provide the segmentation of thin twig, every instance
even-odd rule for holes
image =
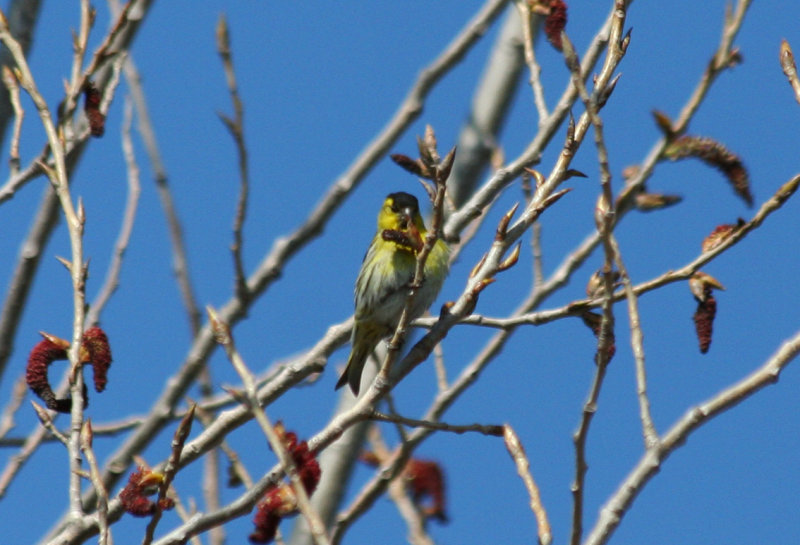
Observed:
[[[533,262],[533,269],[534,287],[538,288],[544,282],[543,263],[543,257],[541,240],[542,232],[542,226],[541,222],[534,222],[532,226],[532,231],[531,242]]]
[[[19,473],[22,467],[33,454],[43,441],[48,432],[45,426],[40,426],[37,424],[32,432],[27,436],[23,445],[15,455],[11,456],[3,470],[0,474],[0,499],[2,499],[7,491],[11,483]]]
[[[442,345],[438,344],[435,348],[433,353],[434,357],[434,367],[436,375],[438,389],[441,391],[446,389],[448,384],[446,364],[445,366],[444,350]]]
[[[512,427],[508,424],[503,426],[505,445],[513,461],[530,497],[530,507],[537,521],[539,545],[549,545],[552,541],[552,531],[546,511],[542,502],[539,489],[530,470],[530,462],[520,441],[518,436]]]
[[[163,514],[162,505],[180,466],[181,455],[187,438],[191,430],[192,424],[194,417],[194,406],[192,406],[179,424],[174,434],[171,446],[171,451],[170,456],[165,465],[163,471],[164,478],[159,485],[158,500],[156,503],[157,508],[147,526],[142,545],[149,545],[152,541],[155,530]]]
[[[121,53],[122,49],[115,51],[114,47],[119,38],[124,35],[141,22],[140,11],[148,1],[136,2],[132,0],[126,3],[103,40],[93,54],[88,65],[81,72],[86,46],[85,40],[77,47],[73,67],[73,76],[62,103],[63,105],[60,112],[60,124],[67,124],[78,105],[78,98],[89,80],[108,63],[114,61],[117,53]],[[132,9],[137,12],[137,16],[129,19],[128,14]],[[88,1],[82,0],[90,10]],[[86,31],[88,40],[88,27]],[[82,23],[84,19],[82,15]]]
[[[58,431],[53,424],[51,415],[47,410],[36,403],[32,402],[33,407],[42,426],[35,425],[33,429],[21,443],[17,453],[10,456],[0,476],[0,499],[4,496],[14,478],[19,475],[23,467],[41,445],[49,440],[57,440],[66,446],[68,442],[69,428],[63,432]],[[69,372],[65,372],[61,383],[54,389],[58,397],[63,396],[69,388],[67,377]]]
[[[444,431],[460,434],[471,432],[477,432],[485,435],[502,436],[504,432],[503,426],[497,425],[485,425],[481,424],[457,425],[449,424],[442,422],[430,421],[408,418],[396,414],[392,415],[384,414],[374,410],[364,415],[364,419],[388,422],[401,424],[406,426],[426,428],[431,430]]]
[[[392,420],[385,420],[394,423],[397,432],[401,442],[407,441],[407,433],[396,406],[394,402],[394,397],[390,391],[384,398],[386,403],[389,414],[388,417]],[[375,414],[374,409],[371,414]]]
[[[233,226],[233,242],[231,246],[234,263],[236,292],[239,297],[245,298],[249,297],[244,266],[242,256],[242,247],[243,243],[242,230],[246,218],[249,190],[248,154],[244,136],[243,104],[240,98],[232,58],[229,32],[225,16],[220,16],[216,30],[217,49],[221,58],[234,113],[233,119],[220,113],[219,116],[230,133],[236,145],[239,160],[240,190]]]
[[[616,212],[614,208],[608,152],[604,136],[603,123],[598,110],[608,97],[590,96],[586,89],[574,48],[567,34],[563,32],[561,36],[565,58],[594,129],[600,175],[602,194],[595,211],[595,219],[600,237],[604,247],[605,263],[603,270],[604,293],[603,312],[598,339],[597,365],[598,370],[592,391],[598,395],[605,368],[611,356],[614,318],[611,303],[613,284],[611,272],[615,261],[626,285],[632,334],[632,342],[636,363],[637,389],[640,402],[640,412],[646,445],[655,444],[658,440],[650,413],[647,391],[643,344],[637,304],[613,233]],[[583,512],[583,484],[587,467],[585,460],[585,445],[590,419],[584,409],[584,418],[579,429],[580,433],[575,437],[576,455],[576,475],[573,490],[574,505],[573,512],[573,528],[571,536],[571,545],[578,545],[581,535]],[[609,35],[609,54],[606,60],[607,65],[617,65],[624,56],[628,41],[622,37],[626,14],[624,0],[617,0],[615,4],[615,19]],[[608,90],[613,89],[613,81]],[[591,403],[596,406],[596,398]]]
[[[41,11],[41,0],[11,0],[4,4],[12,34],[20,43],[26,55],[28,55],[32,44]],[[5,93],[5,89],[0,89],[0,147],[7,133],[6,129],[9,121],[14,114],[13,98]],[[0,55],[0,66],[10,67],[14,64],[11,54],[6,50],[1,50]],[[17,161],[16,170],[12,167],[11,176],[19,169],[19,162]]]
[[[192,498],[189,499],[189,509],[187,509],[177,492],[174,486],[171,486],[169,490],[170,497],[174,503],[174,509],[175,511],[183,522],[189,521],[197,509]],[[203,543],[199,536],[192,536],[188,541],[192,543],[192,545],[203,545]],[[210,535],[213,532],[209,532]]]
[[[14,125],[10,147],[9,157],[10,169],[10,174],[13,176],[19,172],[20,165],[19,146],[22,124],[24,117],[24,112],[20,100],[19,86],[16,78],[11,69],[4,65],[2,68],[2,76],[3,82],[9,94],[9,98],[14,114]]]
[[[4,438],[9,431],[15,427],[15,415],[19,409],[24,399],[28,389],[25,375],[21,375],[16,381],[12,389],[10,397],[0,416],[0,439]]]
[[[224,441],[218,446],[221,448],[208,451],[204,460],[202,489],[206,510],[211,511],[217,510],[221,507],[220,470],[220,450],[228,455],[229,460],[228,471],[229,486],[234,486],[234,482],[243,483],[247,486],[252,486],[252,480],[233,449]],[[224,526],[220,525],[210,529],[208,533],[208,540],[210,545],[223,545],[226,540],[226,532]],[[215,414],[203,409],[198,405],[193,403],[196,417],[206,428],[214,420]],[[201,387],[204,400],[211,397],[205,393],[211,389],[204,383]],[[198,535],[192,538],[199,540]]]
[[[192,286],[186,248],[181,224],[168,182],[168,177],[161,156],[142,85],[141,78],[131,55],[127,56],[123,69],[135,107],[137,116],[137,129],[144,144],[153,173],[158,194],[167,222],[173,257],[173,269],[187,315],[192,337],[196,336],[201,326],[201,315]]]
[[[631,344],[635,362],[636,372],[637,396],[639,400],[643,437],[645,448],[650,448],[659,442],[659,438],[650,412],[650,403],[647,393],[647,385],[644,346],[637,297],[634,292],[632,283],[622,258],[617,240],[612,233],[610,240],[614,252],[615,260],[623,285],[628,307],[628,311],[631,333]]]
[[[46,429],[59,441],[65,446],[69,447],[69,440],[68,435],[60,432],[55,426],[52,418],[52,414],[46,409],[34,401],[30,402],[33,407],[42,426]]]
[[[535,53],[534,42],[536,36],[536,32],[539,28],[541,23],[541,16],[532,12],[529,2],[525,0],[514,0],[522,26],[524,42],[525,59],[530,74],[530,78],[529,82],[533,92],[534,101],[539,117],[540,123],[542,123],[550,116],[546,105],[543,88],[540,77],[541,73],[541,68],[536,59]]]
[[[575,448],[575,474],[571,489],[573,497],[573,511],[570,544],[574,545],[578,544],[582,535],[584,490],[585,475],[588,468],[586,461],[586,444],[590,423],[597,409],[597,402],[607,367],[607,359],[599,358],[588,396],[583,406],[580,422],[577,429],[573,434],[573,441]]]
[[[128,172],[128,194],[119,235],[115,243],[114,253],[104,283],[90,309],[87,316],[87,326],[90,327],[99,323],[99,316],[108,301],[119,285],[119,278],[122,266],[122,261],[128,245],[135,222],[140,192],[139,169],[136,160],[130,133],[132,114],[132,106],[130,101],[126,101],[121,140],[122,140],[122,148]]]
[[[220,449],[225,453],[228,459],[229,467],[229,474],[236,479],[240,480],[242,485],[246,488],[251,488],[253,485],[253,481],[249,473],[236,452],[225,440],[220,445]],[[210,426],[214,420],[213,414],[209,412],[197,404],[195,413],[197,417],[205,427]]]
[[[87,419],[84,424],[81,436],[81,448],[86,458],[90,469],[89,473],[92,484],[95,488],[98,496],[97,511],[99,530],[99,545],[113,545],[113,539],[110,531],[108,517],[108,493],[102,482],[101,474],[97,460],[92,447],[93,436],[92,432],[91,419]]]
[[[83,87],[78,87],[85,56],[91,28],[94,22],[94,9],[90,4],[89,0],[80,0],[80,23],[77,35],[73,32],[73,59],[71,70],[70,82],[65,90],[66,96],[72,96],[71,101],[77,105],[77,98],[83,90]],[[71,114],[69,111],[69,114],[60,120],[63,128],[71,129],[71,125],[65,122]]]

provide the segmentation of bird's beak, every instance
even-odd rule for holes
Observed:
[[[409,224],[413,223],[413,210],[409,207],[401,209],[401,213],[403,222],[403,229],[407,229]]]

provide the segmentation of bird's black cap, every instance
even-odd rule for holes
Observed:
[[[392,200],[392,210],[398,211],[402,209],[409,208],[414,211],[418,211],[419,207],[418,201],[416,197],[408,193],[402,192],[396,192],[388,195],[387,198]]]

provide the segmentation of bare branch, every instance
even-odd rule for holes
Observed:
[[[659,470],[662,464],[674,450],[683,445],[692,433],[717,416],[748,398],[766,386],[776,383],[782,370],[795,359],[800,351],[800,331],[784,343],[763,365],[741,380],[727,388],[712,398],[692,408],[662,436],[662,442],[646,452],[608,501],[603,506],[594,527],[585,540],[583,545],[602,545],[608,541],[635,499],[649,481]]]

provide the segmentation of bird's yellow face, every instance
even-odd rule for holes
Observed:
[[[378,227],[379,231],[389,230],[396,231],[407,232],[412,223],[421,236],[426,233],[425,226],[419,211],[419,207],[417,199],[412,195],[402,192],[398,192],[388,195],[378,216]]]

